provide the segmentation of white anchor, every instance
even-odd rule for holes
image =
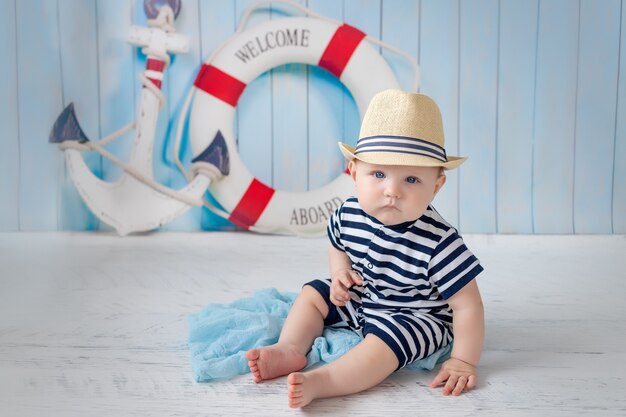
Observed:
[[[159,111],[165,99],[160,89],[164,71],[170,60],[168,53],[184,53],[188,51],[189,43],[186,37],[176,33],[172,24],[181,7],[180,0],[144,0],[144,10],[150,19],[148,28],[132,26],[128,40],[131,44],[139,46],[147,57],[146,69],[140,77],[144,84],[137,116],[135,140],[129,162],[123,162],[102,147],[136,126],[135,122],[96,142],[89,141],[77,121],[72,103],[66,107],[56,121],[50,135],[49,142],[57,143],[64,152],[67,166],[74,184],[90,210],[102,221],[116,229],[119,235],[123,236],[133,232],[152,230],[175,219],[186,212],[192,206],[204,205],[203,196],[211,182],[228,174],[228,156],[225,152],[226,147],[222,137],[216,137],[208,148],[194,160],[188,185],[179,190],[173,190],[153,181],[152,159],[155,130]],[[124,169],[122,176],[115,182],[106,182],[93,175],[80,153],[86,150],[96,151]]]

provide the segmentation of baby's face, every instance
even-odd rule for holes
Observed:
[[[437,167],[418,167],[368,164],[362,161],[351,161],[349,167],[355,185],[359,202],[365,212],[385,225],[393,225],[414,220],[421,216],[445,182],[446,178]]]

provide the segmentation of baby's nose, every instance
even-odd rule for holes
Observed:
[[[395,183],[391,182],[389,182],[385,188],[385,189],[384,193],[386,197],[391,198],[399,198],[399,188]]]

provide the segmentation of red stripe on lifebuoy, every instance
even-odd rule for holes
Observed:
[[[255,179],[253,179],[248,188],[235,208],[229,216],[229,220],[235,224],[246,229],[255,224],[265,209],[276,190],[268,186]]]
[[[148,70],[152,70],[160,72],[164,72],[163,71],[165,67],[165,62],[160,60],[154,59],[150,59],[150,57],[147,61],[146,65],[146,69]]]
[[[237,104],[238,100],[246,86],[246,84],[215,67],[210,65],[204,64],[194,82],[194,86],[235,107]]]
[[[366,34],[358,29],[347,24],[343,24],[336,31],[321,57],[318,65],[332,73],[339,78],[355,50]]]

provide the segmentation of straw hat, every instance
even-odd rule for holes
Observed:
[[[447,155],[444,146],[444,136],[441,116],[438,106],[430,97],[416,93],[410,93],[397,90],[385,90],[375,95],[371,101],[364,116],[356,148],[339,142],[341,153],[349,160],[357,159],[371,164],[440,167],[447,169],[455,169],[468,158]]]

